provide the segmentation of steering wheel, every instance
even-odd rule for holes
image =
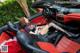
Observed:
[[[8,24],[8,25],[11,30],[16,33],[16,37],[17,39],[21,44],[24,48],[28,48],[41,53],[48,53],[45,51],[41,50],[41,49],[36,47],[33,45],[31,44],[33,44],[31,38],[30,36],[29,38],[30,34],[29,33],[21,32],[16,26],[16,28],[13,26],[15,25],[10,22]]]

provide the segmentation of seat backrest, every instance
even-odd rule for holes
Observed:
[[[80,48],[80,44],[77,43],[65,37],[63,37],[60,41],[56,47],[58,51],[63,52],[76,53]]]
[[[10,38],[7,33],[3,32],[0,36],[0,44],[5,41],[9,39]]]
[[[53,44],[46,42],[37,42],[38,47],[39,47],[43,50],[48,52],[49,53],[59,53],[55,46]]]

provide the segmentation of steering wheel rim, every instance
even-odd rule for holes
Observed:
[[[16,37],[19,42],[20,44],[21,42],[21,46],[22,44],[25,48],[29,48],[35,51],[43,53],[48,53],[46,51],[42,50],[41,49],[36,47],[33,45],[32,45],[34,42],[33,43],[30,37],[29,38],[30,34],[28,33],[22,32],[18,29],[14,27],[14,23],[13,25],[10,21],[8,25],[10,29],[14,32],[16,32]]]

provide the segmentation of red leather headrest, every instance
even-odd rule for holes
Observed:
[[[72,14],[64,15],[64,23],[66,23],[72,21],[80,21],[80,13],[70,13]]]

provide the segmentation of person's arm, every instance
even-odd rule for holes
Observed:
[[[28,19],[25,17],[21,17],[20,20],[19,20],[22,25],[25,25],[30,23],[29,19]]]
[[[41,30],[40,34],[43,35],[47,33],[49,29],[49,25],[48,24]]]

